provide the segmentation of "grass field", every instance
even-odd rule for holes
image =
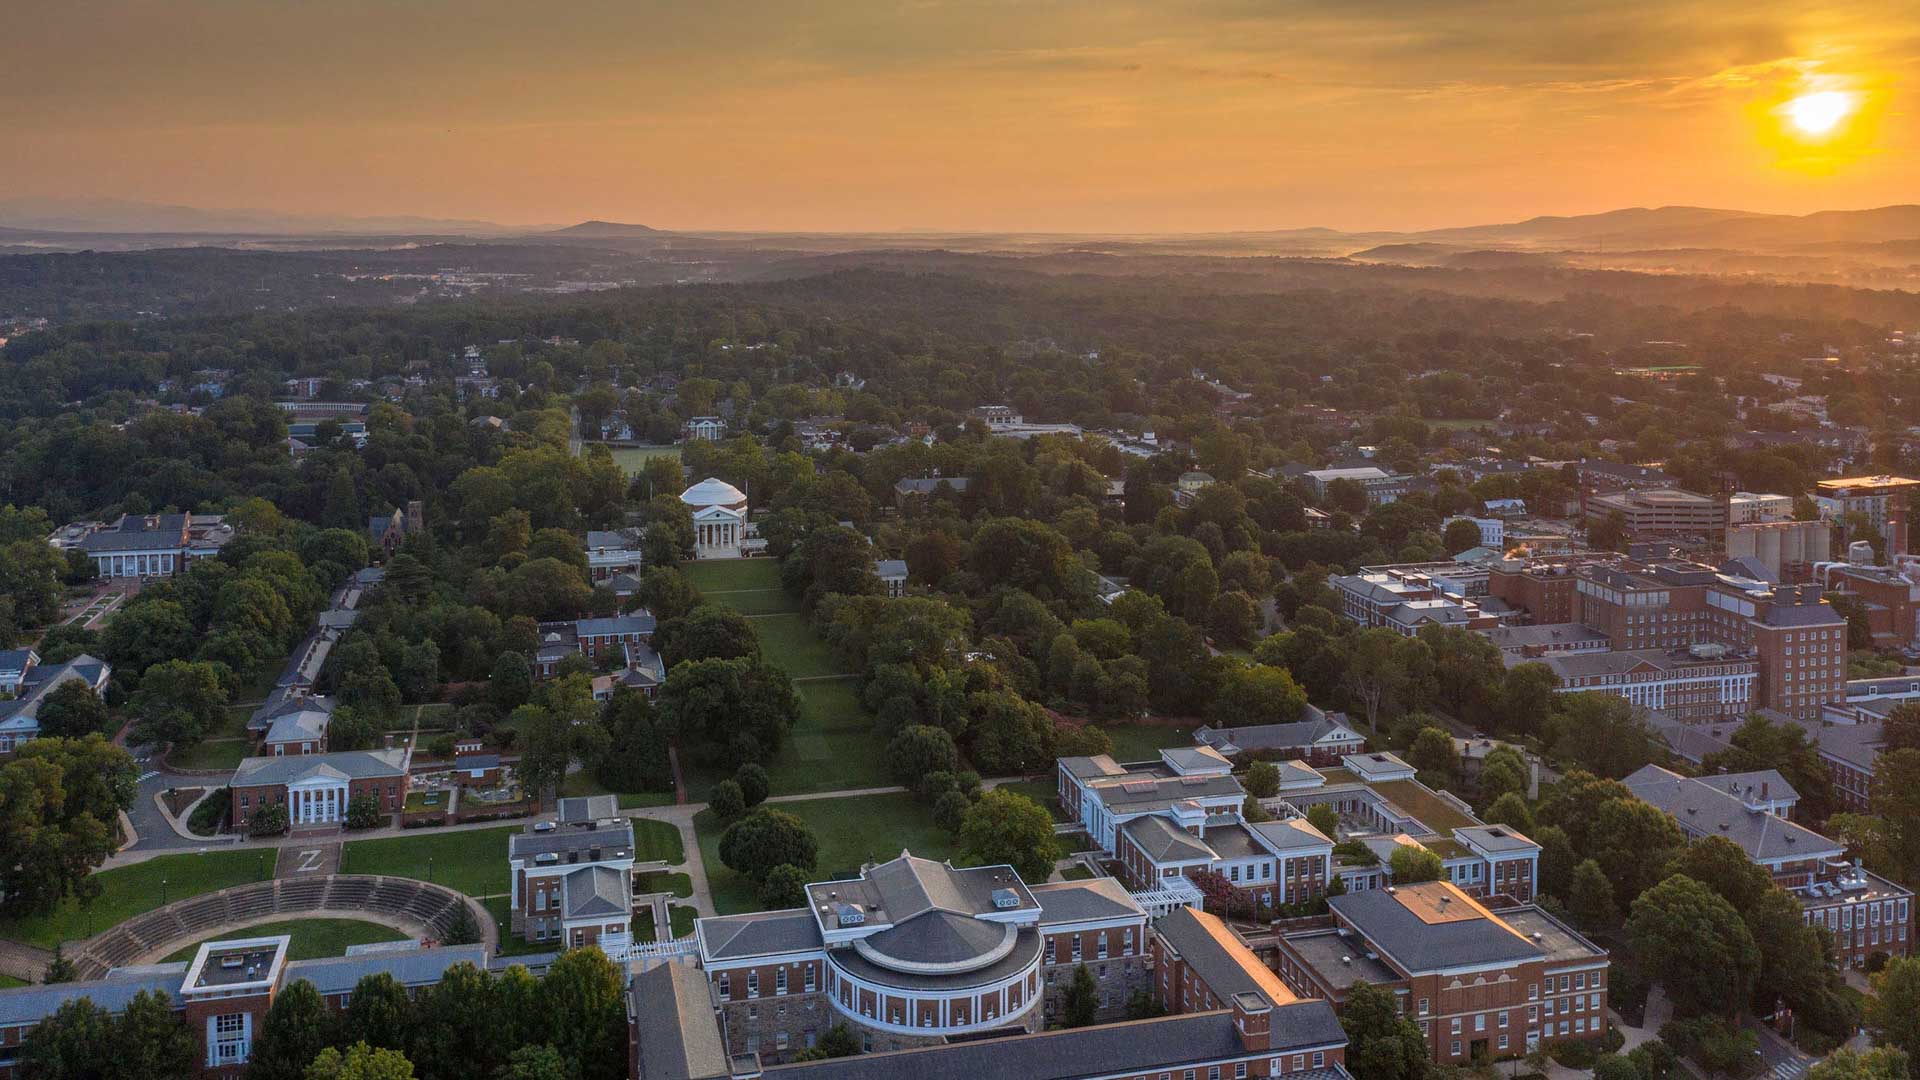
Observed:
[[[828,644],[815,632],[802,615],[796,613],[763,616],[751,620],[767,663],[782,668],[794,679],[847,673],[846,669],[833,654]]]
[[[6,989],[23,987],[29,984],[23,980],[10,976],[0,974],[0,989]]]
[[[609,447],[612,458],[627,474],[632,475],[639,472],[648,458],[660,456],[669,456],[677,459],[680,455],[679,446],[645,446],[641,447]],[[583,444],[583,452],[587,444]]]
[[[691,936],[698,913],[692,908],[684,905],[670,904],[668,908],[672,938],[677,940]],[[654,942],[658,939],[652,908],[648,907],[642,910],[634,919],[633,931],[635,940],[644,943]]]
[[[1058,820],[1065,819],[1058,803],[1058,789],[1056,780],[1026,780],[999,784],[996,789],[1020,794],[1033,800],[1043,806]]]
[[[678,872],[657,872],[637,875],[634,890],[636,894],[656,892],[668,892],[679,898],[685,899],[692,897],[692,887],[690,874]]]
[[[806,823],[819,844],[819,861],[809,880],[856,874],[862,863],[895,858],[903,848],[926,858],[944,859],[956,854],[951,838],[933,823],[928,808],[910,794],[901,793],[834,799],[818,799],[776,804],[770,808],[794,815]],[[718,915],[762,909],[751,882],[724,866],[719,857],[719,840],[723,829],[708,810],[695,817],[696,832]]]
[[[508,836],[521,830],[517,826],[449,832],[437,829],[423,829],[410,836],[350,841],[344,847],[340,872],[346,874],[386,875],[428,880],[471,896],[486,896],[508,892],[509,880],[507,857]]]
[[[1083,865],[1076,863],[1060,873],[1063,881],[1091,880],[1094,876],[1093,872]]]
[[[679,829],[669,822],[642,818],[631,819],[635,834],[635,862],[663,861],[671,865],[684,862],[686,857]]]
[[[1113,743],[1113,758],[1122,763],[1151,760],[1158,760],[1160,749],[1192,745],[1193,727],[1152,724],[1101,724]]]
[[[797,601],[781,587],[780,562],[770,558],[697,561],[683,564],[681,568],[709,602],[751,615],[787,613],[799,610]]]
[[[407,935],[384,925],[353,919],[300,919],[263,924],[242,931],[217,935],[204,940],[230,940],[237,937],[262,937],[290,935],[289,958],[296,960],[342,957],[350,946],[408,939]],[[164,962],[191,961],[204,941],[187,946],[166,957]]]
[[[246,725],[254,708],[250,706],[235,705],[227,707],[222,716],[221,723],[198,744],[173,750],[167,756],[168,763],[177,768],[191,770],[232,770],[248,753],[252,744]]]
[[[163,856],[93,875],[103,891],[92,907],[92,921],[71,896],[46,915],[0,919],[0,938],[48,948],[61,941],[81,939],[113,925],[171,902],[272,876],[273,854],[257,850],[223,850],[200,853]]]
[[[671,792],[637,792],[633,793],[613,792],[600,783],[589,771],[583,770],[568,774],[560,793],[567,797],[576,797],[607,794],[615,795],[622,810],[672,805],[675,799]]]

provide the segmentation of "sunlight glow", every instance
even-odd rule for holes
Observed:
[[[1854,111],[1857,105],[1854,95],[1843,91],[1822,91],[1802,95],[1787,102],[1784,108],[1791,123],[1802,133],[1813,136],[1822,136],[1831,132]]]

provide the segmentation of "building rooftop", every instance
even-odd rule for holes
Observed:
[[[1327,985],[1337,992],[1343,991],[1362,981],[1375,985],[1394,982],[1402,976],[1370,952],[1365,943],[1341,934],[1332,928],[1285,935],[1288,947]]]
[[[1636,797],[1669,813],[1689,836],[1721,835],[1742,847],[1755,862],[1775,862],[1840,857],[1845,846],[1771,813],[1749,808],[1742,799],[1703,779],[1687,778],[1655,765],[1647,765],[1622,781]]]
[[[1051,883],[1031,887],[1030,891],[1041,909],[1040,921],[1043,926],[1124,917],[1144,917],[1145,913],[1126,888],[1116,879],[1109,877],[1097,877],[1087,880]]]
[[[628,997],[628,1013],[635,1039],[638,1068],[637,1080],[718,1080],[734,1075],[723,1036],[715,1020],[710,987],[704,973],[688,964],[660,963],[633,978]]]
[[[1162,816],[1148,815],[1131,819],[1120,826],[1120,831],[1132,839],[1153,862],[1160,864],[1185,861],[1210,861],[1216,856],[1213,848],[1207,843],[1183,830]]]
[[[403,986],[420,986],[436,983],[447,970],[461,963],[469,963],[484,970],[489,962],[485,945],[443,946],[423,949],[416,944],[412,949],[383,950],[379,952],[330,958],[292,961],[287,966],[287,980],[306,979],[324,996],[351,993],[363,976],[385,972]]]
[[[795,909],[702,918],[696,923],[696,935],[700,942],[702,957],[708,961],[730,960],[783,954],[822,948],[823,940],[819,922],[809,909]]]
[[[1194,732],[1195,741],[1226,754],[1232,754],[1246,750],[1279,750],[1311,747],[1322,740],[1362,742],[1362,737],[1345,723],[1309,706],[1310,711],[1317,714],[1297,722],[1217,728],[1203,726]]]
[[[1166,943],[1172,946],[1188,966],[1212,991],[1217,999],[1225,1001],[1240,993],[1253,993],[1272,1005],[1285,1005],[1299,1000],[1269,967],[1254,954],[1219,917],[1183,905],[1155,922],[1155,929]]]
[[[317,777],[328,777],[343,781],[359,779],[398,778],[407,776],[407,753],[404,748],[372,751],[346,751],[318,754],[245,758],[235,770],[229,785],[236,787],[283,785]]]
[[[1332,897],[1328,902],[1339,919],[1351,926],[1372,948],[1411,974],[1482,965],[1508,965],[1542,957],[1544,950],[1448,881],[1434,881]]]

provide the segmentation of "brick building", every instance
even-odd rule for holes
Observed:
[[[561,947],[625,944],[631,932],[635,843],[632,823],[621,815],[614,795],[560,799],[556,823],[534,823],[509,838],[510,893],[509,906],[512,931],[533,942],[552,942]]]
[[[408,787],[408,754],[402,749],[254,757],[244,758],[229,780],[231,804],[230,819],[236,829],[244,829],[253,814],[266,806],[284,807],[291,827],[325,824],[344,824],[351,801],[366,795],[375,799],[382,814],[395,814],[403,807]]]
[[[1350,727],[1341,713],[1329,714],[1308,704],[1305,719],[1289,723],[1214,728],[1204,726],[1194,732],[1195,742],[1230,758],[1248,755],[1256,759],[1291,761],[1298,760],[1311,765],[1335,765],[1349,754],[1361,752],[1365,745],[1364,737]]]
[[[1327,999],[1342,1008],[1353,985],[1362,981],[1392,991],[1403,1014],[1418,1023],[1436,1063],[1457,1064],[1520,1055],[1542,1045],[1598,1038],[1605,1033],[1608,954],[1536,906],[1488,907],[1449,882],[1429,882],[1331,898],[1331,925],[1280,934],[1277,970],[1294,992]]]
[[[1790,821],[1772,810],[1770,781],[1758,788],[1732,776],[1689,778],[1649,764],[1623,781],[1636,797],[1667,812],[1690,840],[1719,835],[1736,844],[1799,902],[1808,924],[1826,926],[1832,933],[1836,959],[1843,967],[1862,968],[1875,951],[1900,957],[1912,953],[1912,891],[1845,861],[1845,845]]]
[[[1543,656],[1542,661],[1560,678],[1559,693],[1599,692],[1621,697],[1639,707],[1661,711],[1674,718],[1693,722],[1742,717],[1751,711],[1760,665],[1756,654],[1733,652],[1724,646],[1708,644],[1682,649],[1645,649]]]

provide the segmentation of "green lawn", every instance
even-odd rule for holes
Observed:
[[[510,882],[507,855],[508,836],[521,830],[517,825],[490,829],[454,831],[433,828],[417,830],[415,835],[347,842],[342,857],[341,873],[396,876],[428,880],[475,897],[506,893]]]
[[[1057,781],[1051,779],[1045,780],[1025,780],[997,785],[997,790],[1010,791],[1030,798],[1048,810],[1056,820],[1064,820],[1064,814],[1059,805]]]
[[[342,957],[350,946],[408,939],[407,935],[384,925],[353,919],[299,919],[264,924],[208,938],[205,941],[290,935],[289,958],[296,960]],[[165,958],[165,962],[191,961],[204,941],[185,947]]]
[[[680,448],[676,446],[643,446],[641,447],[609,447],[610,454],[617,465],[630,475],[638,473],[648,458],[659,456],[670,456],[676,458],[680,457]],[[591,444],[583,443],[583,453],[586,446]]]
[[[762,616],[751,620],[765,658],[769,663],[786,671],[794,679],[847,673],[846,669],[834,655],[826,641],[819,636],[799,613]]]
[[[568,774],[560,794],[567,797],[577,797],[608,794],[616,794],[619,807],[623,810],[672,805],[675,799],[671,792],[612,792],[603,785],[586,769]]]
[[[668,822],[650,819],[638,818],[631,820],[635,833],[635,862],[663,861],[669,864],[678,864],[685,861],[684,845],[678,828]]]
[[[642,894],[656,892],[668,892],[679,898],[686,899],[692,897],[692,887],[690,874],[678,872],[657,872],[637,875],[635,886],[635,894]]]
[[[874,734],[874,720],[861,703],[852,679],[800,683],[794,687],[801,703],[801,715],[784,748],[768,769],[773,794],[800,794],[881,786],[894,784],[885,762],[885,741]]]
[[[0,919],[0,938],[48,948],[61,941],[81,939],[110,926],[177,900],[272,876],[273,854],[259,850],[219,850],[202,853],[163,856],[93,875],[103,891],[92,907],[92,921],[71,896],[46,915]]]
[[[683,905],[669,904],[668,909],[673,939],[678,940],[691,936],[697,916],[695,909]],[[633,928],[634,940],[643,943],[652,943],[658,939],[652,909],[649,905],[634,918]]]
[[[680,568],[694,585],[704,593],[747,591],[781,588],[780,560],[762,557],[761,558],[700,560],[683,563]]]
[[[925,858],[944,859],[956,854],[952,839],[932,821],[928,807],[910,794],[900,793],[835,799],[817,799],[775,804],[770,808],[794,815],[806,823],[819,843],[819,862],[810,877],[815,880],[856,874],[863,863],[884,861],[897,856],[903,848]],[[724,866],[719,857],[720,826],[708,810],[694,819],[717,915],[762,909],[752,883]]]
[[[8,975],[0,974],[0,989],[18,988],[31,985],[25,981]]]
[[[252,745],[251,740],[224,738],[205,740],[192,746],[176,748],[169,751],[166,757],[167,764],[178,769],[194,771],[230,771],[238,766],[244,758],[249,756]]]
[[[1159,751],[1164,748],[1192,746],[1192,727],[1155,724],[1101,724],[1113,743],[1113,756],[1116,761],[1124,763],[1159,759]]]
[[[730,608],[751,616],[789,613],[798,612],[798,604],[785,589],[777,588],[710,592],[703,593],[704,599],[718,606]]]
[[[1085,865],[1076,863],[1060,873],[1064,881],[1090,880],[1095,876]]]
[[[481,902],[496,923],[501,955],[514,956],[554,952],[560,948],[560,942],[534,942],[525,940],[512,933],[509,898],[505,896],[497,896]]]

